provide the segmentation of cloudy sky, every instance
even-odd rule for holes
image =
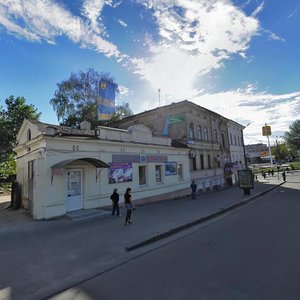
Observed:
[[[266,138],[261,136],[261,127],[266,123],[272,126],[272,140],[283,135],[293,121],[300,118],[300,40],[299,36],[300,18],[300,2],[293,0],[138,0],[0,0],[0,96],[1,104],[10,95],[26,97],[27,103],[33,103],[42,113],[42,122],[58,123],[56,116],[48,101],[53,97],[57,83],[68,78],[72,72],[84,71],[91,67],[96,70],[111,73],[121,88],[121,93],[117,98],[117,103],[129,102],[131,108],[137,113],[163,105],[187,99],[199,105],[209,109],[247,126],[244,132],[246,143],[266,142]],[[160,88],[160,102],[157,94]]]

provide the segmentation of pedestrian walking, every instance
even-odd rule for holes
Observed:
[[[286,175],[284,170],[282,173],[282,175],[283,181],[286,182]]]
[[[272,168],[271,172],[273,178],[274,175],[274,170]]]
[[[126,209],[126,215],[125,224],[123,225],[131,224],[131,218],[132,210],[135,210],[135,206],[132,200],[131,193],[131,188],[127,188],[125,193],[124,196],[124,201]]]
[[[190,186],[192,191],[192,199],[195,199],[196,194],[197,186],[194,180],[193,180]]]
[[[266,174],[263,170],[262,172],[262,175],[264,179],[266,178]]]
[[[120,216],[119,201],[119,195],[117,191],[117,189],[116,187],[113,191],[113,193],[110,197],[110,198],[112,201],[112,217],[116,216],[115,215],[116,212],[119,218],[121,215]]]

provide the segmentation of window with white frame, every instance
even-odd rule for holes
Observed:
[[[202,129],[200,125],[198,127],[198,139],[201,140],[202,140]]]
[[[147,166],[139,166],[139,185],[145,185],[147,182]]]
[[[190,123],[189,132],[189,137],[192,141],[194,138],[194,124],[192,123]]]
[[[178,177],[179,181],[181,179],[183,179],[183,164],[178,164]]]
[[[156,165],[155,167],[155,171],[156,183],[161,183],[162,181],[162,165]]]
[[[204,130],[205,140],[208,141],[209,141],[208,130],[206,126]]]

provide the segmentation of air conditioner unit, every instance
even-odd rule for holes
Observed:
[[[196,155],[195,151],[190,151],[190,158],[195,158],[196,156]]]

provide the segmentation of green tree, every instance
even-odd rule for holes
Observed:
[[[289,131],[285,132],[284,139],[285,137],[285,140],[289,146],[297,150],[299,150],[300,148],[300,120],[295,120],[289,127]]]
[[[28,105],[24,97],[17,97],[11,96],[5,100],[5,107],[1,106],[0,111],[0,163],[2,166],[6,166],[6,162],[13,154],[12,150],[16,143],[16,137],[19,130],[22,124],[24,119],[39,119],[41,114],[42,113],[37,112],[37,108],[32,104]]]
[[[70,78],[57,84],[57,89],[55,92],[54,96],[50,101],[51,106],[52,104],[54,110],[61,125],[64,125],[78,128],[80,123],[83,121],[89,121],[94,128],[98,125],[97,116],[97,108],[96,101],[99,81],[101,78],[116,84],[116,93],[119,93],[118,85],[114,82],[114,78],[108,73],[101,73],[90,68],[86,72],[80,71],[77,73],[71,73]]]
[[[287,159],[285,158],[289,156],[289,152],[287,148],[285,143],[281,143],[277,142],[276,146],[272,147],[272,153],[275,157],[276,160],[282,160]]]

